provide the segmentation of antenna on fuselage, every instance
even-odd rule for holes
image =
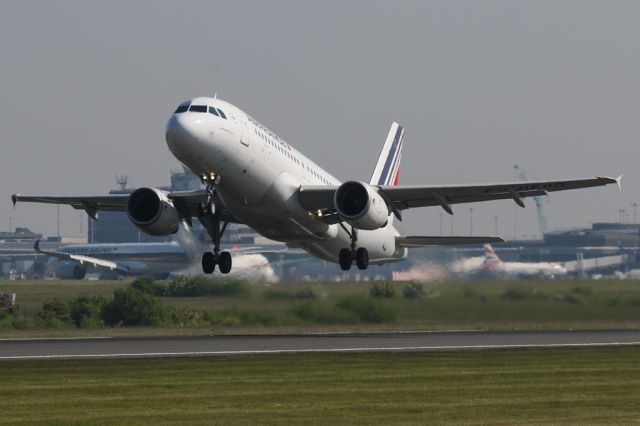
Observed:
[[[215,92],[213,98],[216,99],[217,99],[217,92]]]

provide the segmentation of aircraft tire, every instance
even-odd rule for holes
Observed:
[[[339,255],[339,264],[342,270],[347,271],[351,268],[353,260],[353,254],[351,250],[346,248],[344,248],[340,250]]]
[[[215,257],[213,253],[211,252],[205,252],[202,257],[202,268],[204,273],[206,274],[210,274],[214,272],[215,268]]]
[[[219,268],[221,273],[225,274],[229,273],[232,267],[232,258],[230,253],[226,251],[224,251],[220,253],[219,260],[218,265],[219,263]]]
[[[368,252],[366,248],[362,247],[357,249],[355,256],[356,263],[357,267],[361,270],[365,270],[368,268],[369,262],[369,257]]]

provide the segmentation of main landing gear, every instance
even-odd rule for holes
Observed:
[[[225,274],[229,273],[232,267],[232,258],[230,253],[226,251],[220,251],[220,240],[228,225],[228,221],[221,222],[220,212],[215,208],[214,197],[213,180],[206,181],[208,196],[202,205],[202,214],[200,218],[201,223],[205,226],[207,232],[212,239],[214,247],[213,252],[205,252],[202,257],[202,269],[205,274],[212,274],[214,271],[217,264],[221,273]]]
[[[354,260],[359,270],[367,270],[369,263],[369,256],[366,248],[362,247],[356,249],[357,243],[357,230],[353,227],[350,233],[341,223],[341,225],[349,234],[351,238],[351,247],[341,249],[339,253],[339,264],[342,270],[346,271],[350,269],[354,261]]]

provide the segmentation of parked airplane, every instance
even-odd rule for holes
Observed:
[[[196,239],[183,222],[177,233],[174,241],[147,243],[113,243],[65,245],[56,250],[41,249],[39,239],[34,246],[34,251],[54,258],[58,261],[53,263],[52,267],[58,277],[64,279],[83,279],[87,273],[96,271],[111,272],[123,275],[143,275],[166,276],[172,273],[190,273],[194,262],[194,258],[200,250],[201,242]],[[266,258],[259,253],[275,253],[284,251],[281,247],[277,247],[262,245],[246,245],[242,247],[234,247],[232,251],[237,254],[242,256],[241,262],[244,267],[237,268],[241,275],[248,275],[265,279],[272,279],[273,273]],[[244,269],[251,269],[251,274]]]
[[[202,268],[205,273],[212,273],[217,265],[222,273],[228,273],[232,266],[231,253],[220,248],[220,238],[229,223],[245,223],[266,237],[286,243],[290,247],[301,248],[325,260],[339,263],[343,270],[350,269],[354,261],[360,270],[370,265],[405,260],[408,248],[423,246],[503,242],[502,237],[445,237],[400,235],[394,226],[394,218],[402,221],[401,210],[437,205],[453,215],[452,204],[509,199],[524,208],[523,198],[544,195],[550,192],[620,183],[620,178],[599,177],[587,179],[474,185],[402,186],[397,184],[405,129],[393,123],[369,183],[353,180],[342,183],[252,117],[231,104],[216,98],[197,97],[180,104],[168,121],[166,128],[166,142],[173,155],[202,179],[207,189],[168,192],[153,188],[140,188],[130,194],[70,197],[12,195],[13,201],[67,204],[85,211],[96,220],[99,210],[124,211],[138,228],[151,235],[168,235],[176,232],[182,219],[190,223],[197,217],[213,240],[213,250],[202,255]]]
[[[546,278],[559,278],[567,275],[567,269],[560,264],[551,262],[504,262],[499,258],[490,244],[484,244],[484,253],[485,255],[481,270],[483,274],[494,276],[529,278],[539,277]]]

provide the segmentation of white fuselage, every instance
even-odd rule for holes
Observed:
[[[314,213],[303,208],[297,200],[297,190],[302,185],[317,185],[340,186],[340,181],[331,175],[261,124],[235,106],[216,98],[198,97],[184,103],[183,109],[190,104],[189,110],[174,113],[167,123],[166,140],[171,153],[198,175],[214,174],[220,178],[215,190],[228,211],[265,237],[286,243],[291,247],[299,247],[325,260],[337,262],[339,251],[352,245],[349,235],[339,224],[328,224]],[[378,264],[400,260],[406,258],[406,248],[396,248],[394,237],[398,234],[390,219],[385,227],[373,231],[357,230],[358,246],[368,248],[370,263]]]
[[[69,245],[59,248],[60,252],[109,260],[117,263],[135,275],[144,274],[155,274],[175,272],[189,267],[193,262],[187,251],[177,242],[168,242],[164,243],[133,243],[101,244]]]

